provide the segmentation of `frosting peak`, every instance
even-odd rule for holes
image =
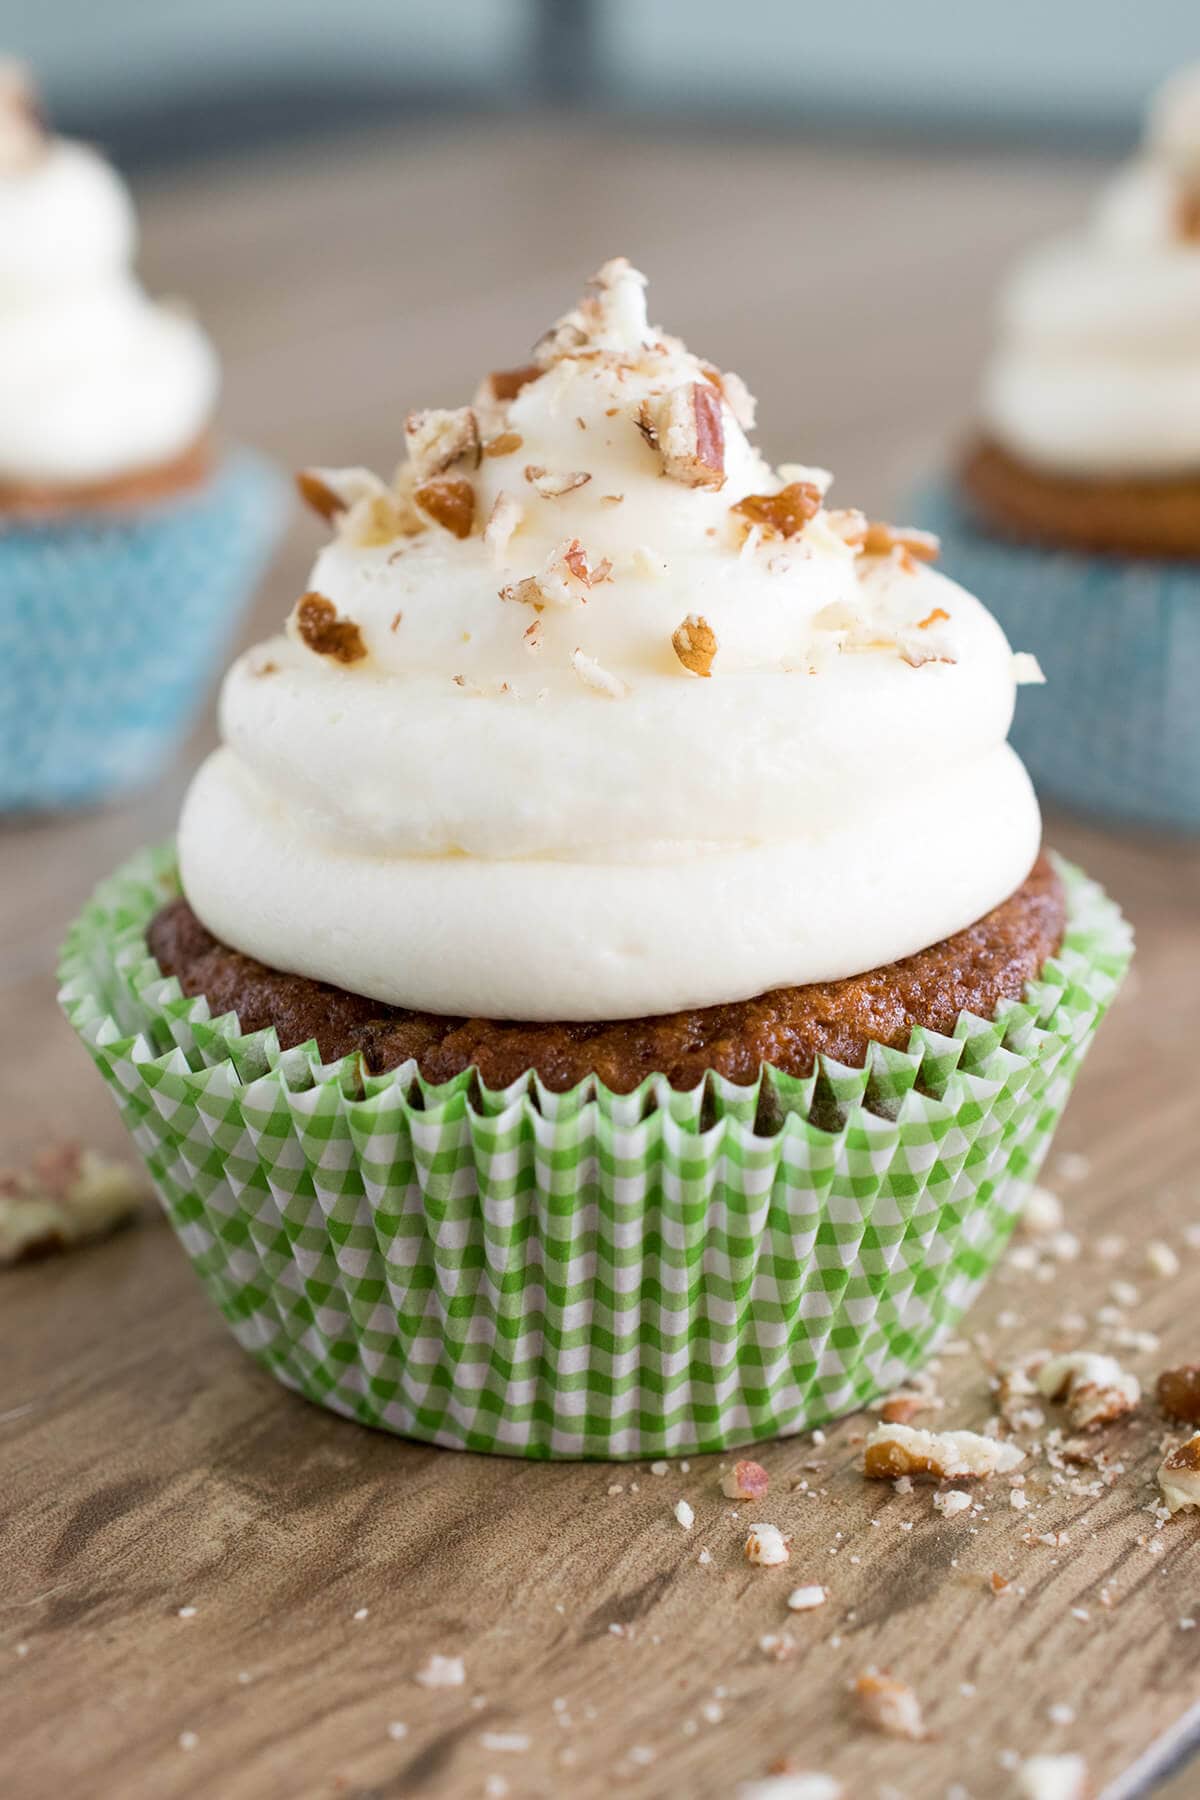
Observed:
[[[215,399],[218,370],[209,344],[192,320],[147,298],[131,270],[137,232],[128,192],[114,172],[93,149],[48,135],[27,79],[8,66],[0,66],[0,481],[69,486],[113,479],[169,460],[185,451],[205,429]]]
[[[531,364],[487,376],[470,406],[409,414],[403,462],[390,482],[363,469],[305,471],[300,489],[335,529],[280,637],[246,654],[227,677],[221,709],[225,746],[200,772],[185,810],[180,847],[184,888],[213,932],[258,957],[391,1002],[443,1012],[539,1018],[615,1018],[745,997],[768,987],[853,973],[921,947],[974,920],[1023,880],[1037,848],[1038,817],[1026,777],[1004,742],[1014,700],[1014,663],[1002,633],[981,605],[929,567],[936,543],[827,506],[828,474],[802,465],[771,469],[747,438],[754,407],[744,386],[646,323],[643,278],[621,259],[605,265],[580,301],[537,344]]]
[[[1087,476],[1168,476],[1200,469],[1200,72],[1200,65],[1174,75],[1151,101],[1142,152],[1115,175],[1100,196],[1085,230],[1034,250],[1018,267],[1003,294],[1000,310],[1000,344],[984,379],[983,412],[991,433],[1017,456],[1057,472]]]

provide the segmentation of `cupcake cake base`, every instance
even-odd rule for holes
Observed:
[[[871,1044],[861,1068],[822,1055],[804,1078],[767,1068],[745,1086],[713,1073],[683,1092],[656,1073],[622,1096],[591,1077],[558,1094],[531,1073],[497,1090],[469,1070],[440,1085],[427,1082],[414,1061],[373,1074],[357,1052],[324,1064],[312,1042],[284,1050],[271,1028],[246,1033],[159,969],[145,942],[150,921],[179,890],[171,851],[142,854],[100,889],[64,948],[62,1004],[120,1105],[187,1255],[241,1345],[292,1389],[357,1421],[437,1444],[537,1457],[629,1457],[714,1450],[802,1430],[867,1402],[921,1364],[963,1312],[999,1253],[1038,1169],[1082,1058],[1128,963],[1131,936],[1116,907],[1078,871],[1058,865],[1067,898],[1063,942],[1017,998],[1001,999],[991,1019],[963,1010],[946,1032],[916,1025],[904,1049]]]
[[[675,1089],[690,1090],[712,1072],[740,1085],[754,1082],[765,1065],[797,1077],[810,1074],[818,1055],[861,1066],[871,1043],[904,1049],[916,1027],[951,1032],[961,1011],[991,1018],[1002,999],[1018,999],[1062,941],[1066,913],[1064,889],[1050,861],[1042,856],[1021,889],[969,928],[904,960],[853,978],[773,991],[743,1002],[648,1018],[595,1023],[525,1023],[453,1018],[391,1007],[315,980],[274,970],[219,942],[197,919],[184,897],[168,903],[151,922],[146,941],[163,974],[177,977],[183,994],[203,997],[214,1014],[234,1013],[244,1033],[271,1027],[284,1050],[311,1040],[326,1062],[357,1051],[372,1074],[415,1060],[424,1079],[437,1084],[473,1068],[489,1087],[504,1088],[532,1070],[546,1087],[558,1093],[594,1076],[613,1092],[627,1094],[652,1075],[662,1075]]]

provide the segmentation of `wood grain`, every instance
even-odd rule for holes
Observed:
[[[243,1357],[203,1298],[164,1223],[146,1222],[76,1256],[16,1271],[0,1282],[5,1375],[0,1415],[0,1789],[16,1797],[473,1796],[504,1776],[513,1796],[727,1796],[781,1755],[841,1775],[850,1798],[1013,1795],[1008,1753],[1080,1748],[1099,1793],[1143,1792],[1200,1696],[1200,1589],[1200,1527],[1146,1515],[1162,1426],[1151,1406],[1105,1440],[1124,1472],[1095,1497],[1056,1490],[1035,1462],[1024,1516],[993,1483],[980,1515],[940,1519],[926,1487],[904,1497],[858,1474],[863,1419],[762,1451],[773,1493],[733,1521],[711,1457],[654,1476],[646,1467],[526,1465],[415,1448],[337,1420],[288,1395]],[[870,155],[758,142],[646,141],[589,128],[551,133],[510,128],[429,138],[380,138],[241,171],[222,169],[143,197],[148,267],[156,284],[189,294],[224,345],[229,426],[288,461],[392,463],[407,407],[462,394],[478,370],[511,362],[602,257],[625,249],[651,270],[655,312],[758,389],[768,450],[832,463],[842,497],[885,511],[963,413],[997,271],[1021,239],[1073,216],[1095,171],[1007,158]],[[1087,1156],[1087,1177],[1060,1186],[1083,1251],[1046,1281],[1007,1266],[969,1317],[965,1352],[942,1360],[943,1424],[981,1424],[988,1414],[987,1357],[1060,1340],[1064,1312],[1086,1314],[1085,1342],[1098,1344],[1115,1274],[1141,1289],[1127,1321],[1161,1336],[1160,1351],[1122,1352],[1142,1376],[1197,1351],[1200,1262],[1183,1229],[1200,1221],[1195,1023],[1200,1005],[1200,853],[1054,820],[1048,835],[1117,893],[1139,929],[1137,968],[1091,1058],[1058,1146]],[[85,1141],[116,1151],[124,1140],[108,1099],[55,1012],[50,964],[64,925],[97,878],[138,843],[171,830],[183,769],[121,809],[0,834],[0,983],[5,1011],[0,1147],[15,1162],[41,1143],[64,1098]],[[919,1691],[934,1735],[918,1746],[873,1736],[855,1714],[846,1685],[868,1663],[889,1665]],[[245,633],[272,627],[299,588],[317,534],[299,519]],[[751,1512],[794,1534],[788,1569],[752,1570],[740,1554]],[[427,1692],[412,1676],[431,1651],[464,1656],[465,1687]],[[1144,1268],[1144,1242],[1157,1235],[1180,1251],[1183,1273],[1165,1281]],[[789,1621],[784,1596],[801,1580],[828,1584],[826,1608]],[[790,1661],[769,1661],[757,1640],[786,1628],[797,1643]],[[1063,1550],[1021,1542],[1029,1525],[1070,1534]],[[528,1734],[526,1751],[487,1749],[484,1733]],[[1097,1253],[1111,1232],[1129,1242],[1117,1263]],[[679,1497],[696,1509],[690,1534],[672,1516]],[[1050,1703],[1074,1708],[1072,1725],[1050,1723]],[[994,1597],[991,1572],[1011,1577],[1015,1591]],[[1194,1770],[1163,1794],[1196,1793]]]

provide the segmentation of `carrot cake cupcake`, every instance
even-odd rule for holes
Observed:
[[[135,219],[124,185],[95,149],[50,134],[26,74],[13,64],[0,64],[0,645],[0,810],[17,811],[91,801],[152,773],[191,719],[276,529],[280,508],[274,477],[255,459],[220,453],[212,430],[219,374],[212,346],[190,315],[147,298],[132,271]]]
[[[1151,102],[1142,152],[1106,187],[1085,229],[1032,252],[1011,278],[1001,302],[998,346],[985,375],[978,426],[964,448],[952,480],[924,500],[926,516],[943,537],[947,567],[980,593],[1002,622],[1036,653],[1062,698],[1024,713],[1014,739],[1045,790],[1089,810],[1186,829],[1200,828],[1200,722],[1190,696],[1200,678],[1200,67],[1174,76]]]
[[[964,1305],[1001,1247],[1129,950],[1124,924],[1093,883],[1041,852],[1038,802],[1006,735],[1019,682],[1037,677],[978,601],[936,571],[936,542],[833,504],[826,470],[766,464],[750,440],[755,405],[744,385],[647,323],[643,278],[622,259],[606,264],[522,366],[488,374],[469,406],[410,413],[397,475],[313,467],[299,483],[331,534],[281,633],[236,662],[222,692],[222,744],[194,778],[175,848],[145,854],[101,889],[64,954],[64,1004],[129,1115],[182,1241],[240,1339],[292,1386],[366,1421],[443,1442],[543,1455],[629,1455],[723,1445],[802,1426],[858,1403],[917,1362]]]

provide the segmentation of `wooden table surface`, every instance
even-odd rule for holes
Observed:
[[[925,1488],[904,1497],[858,1474],[864,1418],[762,1450],[773,1493],[734,1521],[711,1457],[657,1475],[643,1467],[524,1465],[414,1447],[324,1415],[276,1386],[239,1352],[194,1282],[167,1227],[149,1212],[144,1223],[88,1250],[0,1277],[0,1790],[7,1796],[153,1797],[730,1795],[781,1757],[841,1776],[850,1800],[988,1800],[1016,1793],[1013,1760],[1038,1750],[1080,1750],[1109,1800],[1145,1790],[1200,1724],[1200,1590],[1200,1525],[1183,1516],[1159,1531],[1147,1510],[1163,1424],[1150,1408],[1108,1437],[1121,1474],[1097,1495],[1051,1485],[1044,1461],[1031,1464],[1024,1515],[994,1483],[978,1513],[943,1520]],[[286,461],[394,463],[408,407],[463,399],[480,370],[512,363],[605,255],[626,251],[651,272],[653,314],[753,386],[769,452],[833,465],[840,497],[885,513],[963,415],[987,334],[984,312],[998,272],[1020,241],[1076,215],[1097,170],[1015,157],[836,151],[764,141],[653,139],[591,125],[562,131],[504,126],[369,141],[190,178],[142,195],[148,278],[194,301],[225,353],[227,426]],[[988,1415],[987,1357],[1061,1340],[1065,1312],[1088,1320],[1070,1341],[1099,1348],[1125,1325],[1162,1339],[1119,1354],[1142,1376],[1198,1351],[1200,1132],[1193,1061],[1200,999],[1200,855],[1055,819],[1049,834],[1122,899],[1140,936],[1136,970],[1100,1037],[1048,1168],[1083,1250],[1076,1261],[1003,1268],[940,1365],[941,1423],[979,1426]],[[155,790],[109,812],[0,832],[1,1161],[17,1165],[69,1116],[84,1142],[114,1152],[125,1146],[110,1100],[55,1010],[52,959],[63,928],[95,881],[135,845],[170,832],[187,770],[212,738],[210,722]],[[872,1735],[858,1718],[846,1685],[867,1664],[891,1665],[922,1697],[933,1736],[919,1745]],[[273,627],[298,591],[317,533],[298,518],[245,634]],[[795,1534],[788,1569],[751,1569],[740,1557],[751,1514]],[[466,1686],[428,1692],[412,1676],[432,1651],[464,1656]],[[828,1585],[827,1606],[789,1621],[784,1596],[801,1581]],[[1180,1252],[1173,1280],[1148,1269],[1143,1245],[1158,1236]],[[773,1661],[758,1640],[787,1628],[792,1658]],[[1200,1786],[1186,1770],[1160,1791],[1181,1800]],[[1140,1290],[1112,1312],[1115,1276]],[[672,1516],[680,1497],[695,1508],[690,1534]],[[1065,1529],[1062,1548],[1022,1540]]]

